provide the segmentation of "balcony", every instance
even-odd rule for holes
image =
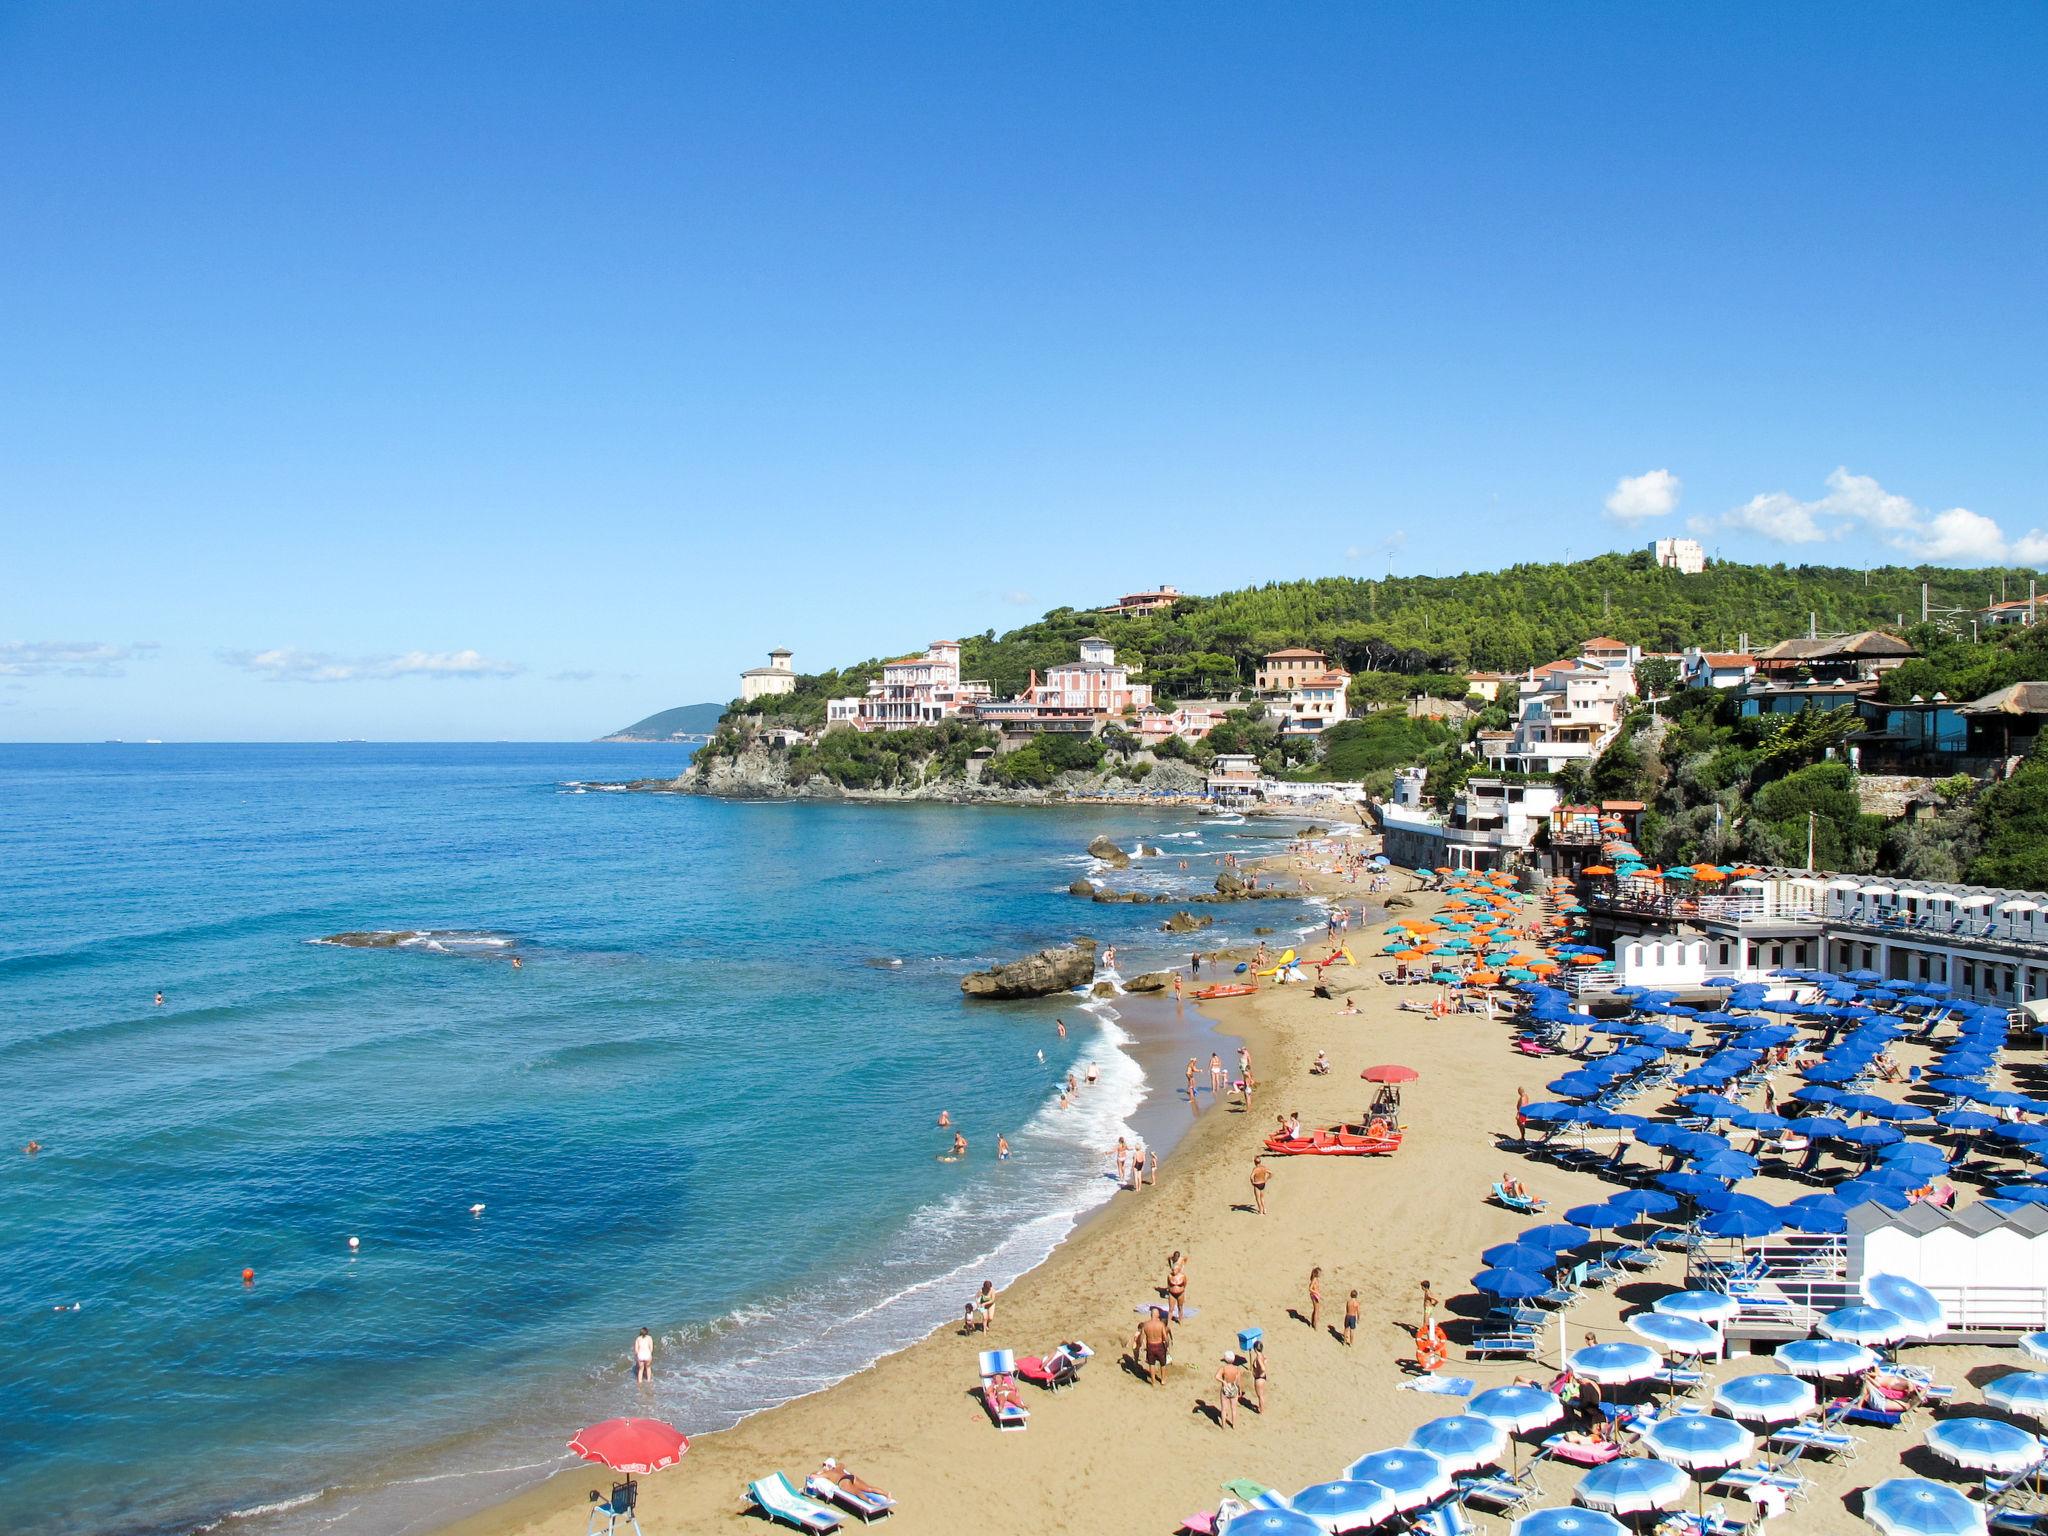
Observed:
[[[1988,949],[2034,961],[2048,955],[2048,939],[2023,932],[2010,921],[1986,918],[1941,919],[1926,915],[1911,919],[1900,913],[1876,913],[1853,910],[1849,913],[1824,917],[1830,929],[1898,940],[1969,945],[1977,949]]]
[[[1763,895],[1678,894],[1625,890],[1595,891],[1586,897],[1589,908],[1605,912],[1666,921],[1736,923],[1774,917],[1791,922],[1817,919],[1817,914],[1802,912],[1771,913]]]

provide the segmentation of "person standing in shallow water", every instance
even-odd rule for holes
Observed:
[[[651,1365],[654,1349],[654,1343],[650,1330],[643,1326],[633,1343],[632,1352],[636,1382],[651,1382]]]

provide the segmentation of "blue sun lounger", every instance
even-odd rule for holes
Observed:
[[[1014,1386],[1016,1366],[1014,1352],[1007,1350],[982,1351],[978,1357],[984,1407],[1000,1430],[1021,1429],[1028,1427],[1029,1410],[1019,1403],[998,1403],[995,1384],[999,1378]]]
[[[830,1482],[815,1474],[806,1479],[804,1494],[821,1503],[841,1507],[859,1516],[865,1524],[892,1512],[895,1506],[892,1498],[879,1492],[861,1493]]]
[[[778,1471],[768,1477],[748,1484],[745,1491],[748,1498],[772,1523],[783,1523],[808,1532],[826,1533],[836,1531],[843,1522],[843,1517],[832,1509],[800,1494],[789,1482],[785,1475]]]

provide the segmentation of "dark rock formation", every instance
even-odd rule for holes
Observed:
[[[1127,982],[1125,991],[1133,993],[1147,993],[1165,991],[1173,982],[1173,973],[1165,971],[1156,971],[1143,974]]]
[[[1171,915],[1161,926],[1164,932],[1177,934],[1194,932],[1212,925],[1214,920],[1211,916],[1199,916],[1184,910]]]
[[[1083,938],[1064,948],[1045,949],[1031,956],[967,975],[961,982],[961,989],[967,996],[990,999],[1009,999],[1047,996],[1089,983],[1093,979],[1097,946],[1096,941]]]
[[[327,936],[317,942],[345,947],[366,948],[394,947],[419,937],[418,931],[350,931]]]
[[[1068,895],[1087,897],[1095,894],[1095,885],[1086,878],[1076,878],[1068,888]]]
[[[1226,869],[1218,874],[1214,883],[1215,894],[1228,898],[1241,897],[1251,889],[1243,879]]]
[[[1088,846],[1086,851],[1093,857],[1115,868],[1126,868],[1130,861],[1129,855],[1105,835],[1098,835]]]

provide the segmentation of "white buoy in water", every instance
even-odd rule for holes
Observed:
[[[355,1236],[350,1236],[347,1241],[349,1249],[353,1252],[359,1249],[360,1245],[360,1239]]]
[[[486,1209],[486,1204],[479,1202],[472,1205],[469,1209],[472,1216],[480,1216]]]

